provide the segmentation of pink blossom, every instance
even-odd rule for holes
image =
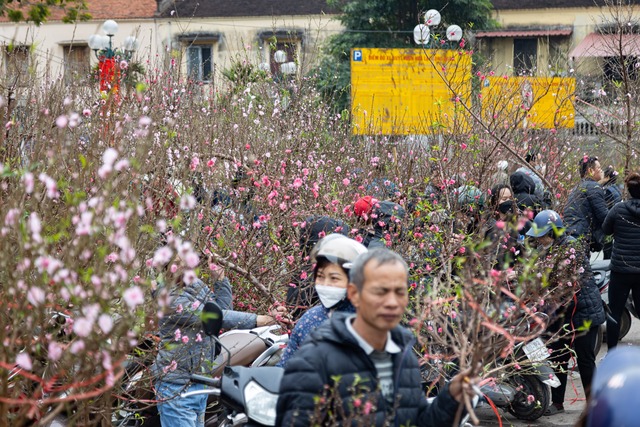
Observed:
[[[169,365],[164,367],[163,370],[164,373],[175,371],[177,368],[177,362],[174,360],[172,360],[172,361]]]
[[[187,344],[189,341],[189,337],[185,335],[186,336],[182,336],[181,340],[183,344]]]
[[[531,403],[535,402],[535,397],[532,395],[528,395],[527,397],[527,401],[529,404],[533,404]]]
[[[152,122],[151,118],[147,116],[141,116],[139,120],[139,126],[141,127],[145,127],[149,126]]]
[[[92,114],[91,110],[85,108],[83,111],[83,116],[88,117],[90,117]]]
[[[173,251],[167,246],[165,246],[160,248],[155,252],[152,260],[152,264],[154,267],[158,267],[166,265],[171,259],[173,255]]]
[[[348,186],[350,184],[350,180],[348,178],[344,178],[342,182],[344,184],[342,185]]]
[[[93,322],[88,319],[89,318],[83,317],[75,319],[73,326],[73,332],[77,335],[81,337],[88,337],[91,332],[93,326]]]
[[[193,172],[194,171],[196,170],[200,162],[200,159],[196,156],[195,156],[191,159],[190,168]]]
[[[188,210],[193,209],[196,205],[196,198],[191,195],[185,195],[181,197],[180,202],[180,209],[183,210]]]
[[[29,217],[28,222],[29,228],[34,240],[38,242],[42,241],[40,235],[42,228],[41,222],[39,217],[36,212],[32,212]]]
[[[196,342],[202,342],[202,338],[200,333],[197,333],[195,339]]]
[[[41,288],[33,286],[29,290],[27,294],[27,301],[34,306],[38,306],[45,302],[45,293]]]
[[[197,278],[196,274],[195,273],[193,270],[186,270],[183,275],[183,280],[186,284],[190,284],[194,282]]]
[[[56,120],[56,126],[59,128],[64,128],[67,126],[68,122],[68,118],[64,115],[60,115]]]
[[[182,337],[182,334],[180,329],[176,329],[174,332],[174,341],[180,341]]]
[[[367,401],[364,406],[363,411],[364,415],[369,415],[371,411],[373,408],[373,406],[371,402]]]
[[[193,251],[191,251],[182,257],[187,267],[192,269],[197,267],[200,263],[200,259],[197,253]]]
[[[73,354],[77,354],[81,352],[85,349],[85,344],[83,340],[77,340],[72,343],[70,347],[70,352]]]
[[[144,302],[144,295],[140,287],[136,285],[125,290],[123,294],[123,298],[128,307],[133,310],[139,305]]]
[[[295,178],[292,185],[293,185],[294,188],[300,188],[302,186],[303,182],[301,178]]]
[[[98,325],[104,334],[107,334],[112,330],[113,326],[113,320],[111,316],[105,313],[104,313],[99,316],[98,321]]]
[[[61,357],[63,353],[63,349],[61,345],[57,342],[53,341],[51,341],[48,346],[48,359],[54,361],[58,361]]]
[[[16,361],[15,363],[21,368],[25,370],[30,371],[32,368],[32,363],[31,358],[28,353],[22,352],[16,356]]]
[[[34,182],[35,184],[34,176],[32,173],[28,172],[23,175],[22,180],[24,187],[25,185],[25,190],[27,194],[31,194],[33,192],[34,188]]]

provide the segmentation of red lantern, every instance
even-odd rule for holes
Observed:
[[[101,92],[109,92],[118,93],[119,89],[120,71],[117,62],[115,58],[107,58],[103,56],[100,58],[99,65],[100,89]]]

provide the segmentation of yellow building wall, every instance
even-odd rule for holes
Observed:
[[[620,9],[611,10],[607,7],[531,9],[501,10],[494,11],[494,17],[502,28],[515,28],[561,26],[569,26],[573,29],[568,46],[562,46],[567,56],[588,34],[596,30],[598,26],[608,22],[612,22],[612,14],[619,14],[619,19],[624,20],[626,16],[638,16],[640,12],[640,6],[624,6]],[[491,66],[496,73],[512,75],[513,57],[513,38],[495,38],[482,42],[491,46]],[[548,38],[539,38],[537,65],[537,74],[543,76],[550,75],[549,63],[550,59],[549,42]],[[569,66],[579,73],[588,74],[600,71],[599,60],[592,58],[581,58],[571,62]]]

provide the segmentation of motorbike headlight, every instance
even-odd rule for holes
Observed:
[[[252,419],[264,425],[271,426],[275,426],[276,418],[276,406],[278,398],[278,395],[271,393],[264,389],[255,381],[249,381],[245,387],[244,392],[247,416]]]

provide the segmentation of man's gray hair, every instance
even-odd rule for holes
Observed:
[[[374,260],[378,266],[388,264],[400,263],[408,274],[408,268],[407,264],[399,254],[385,248],[375,248],[360,255],[354,260],[349,273],[349,281],[354,284],[359,292],[362,291],[365,281],[364,270],[366,266],[370,261]]]

